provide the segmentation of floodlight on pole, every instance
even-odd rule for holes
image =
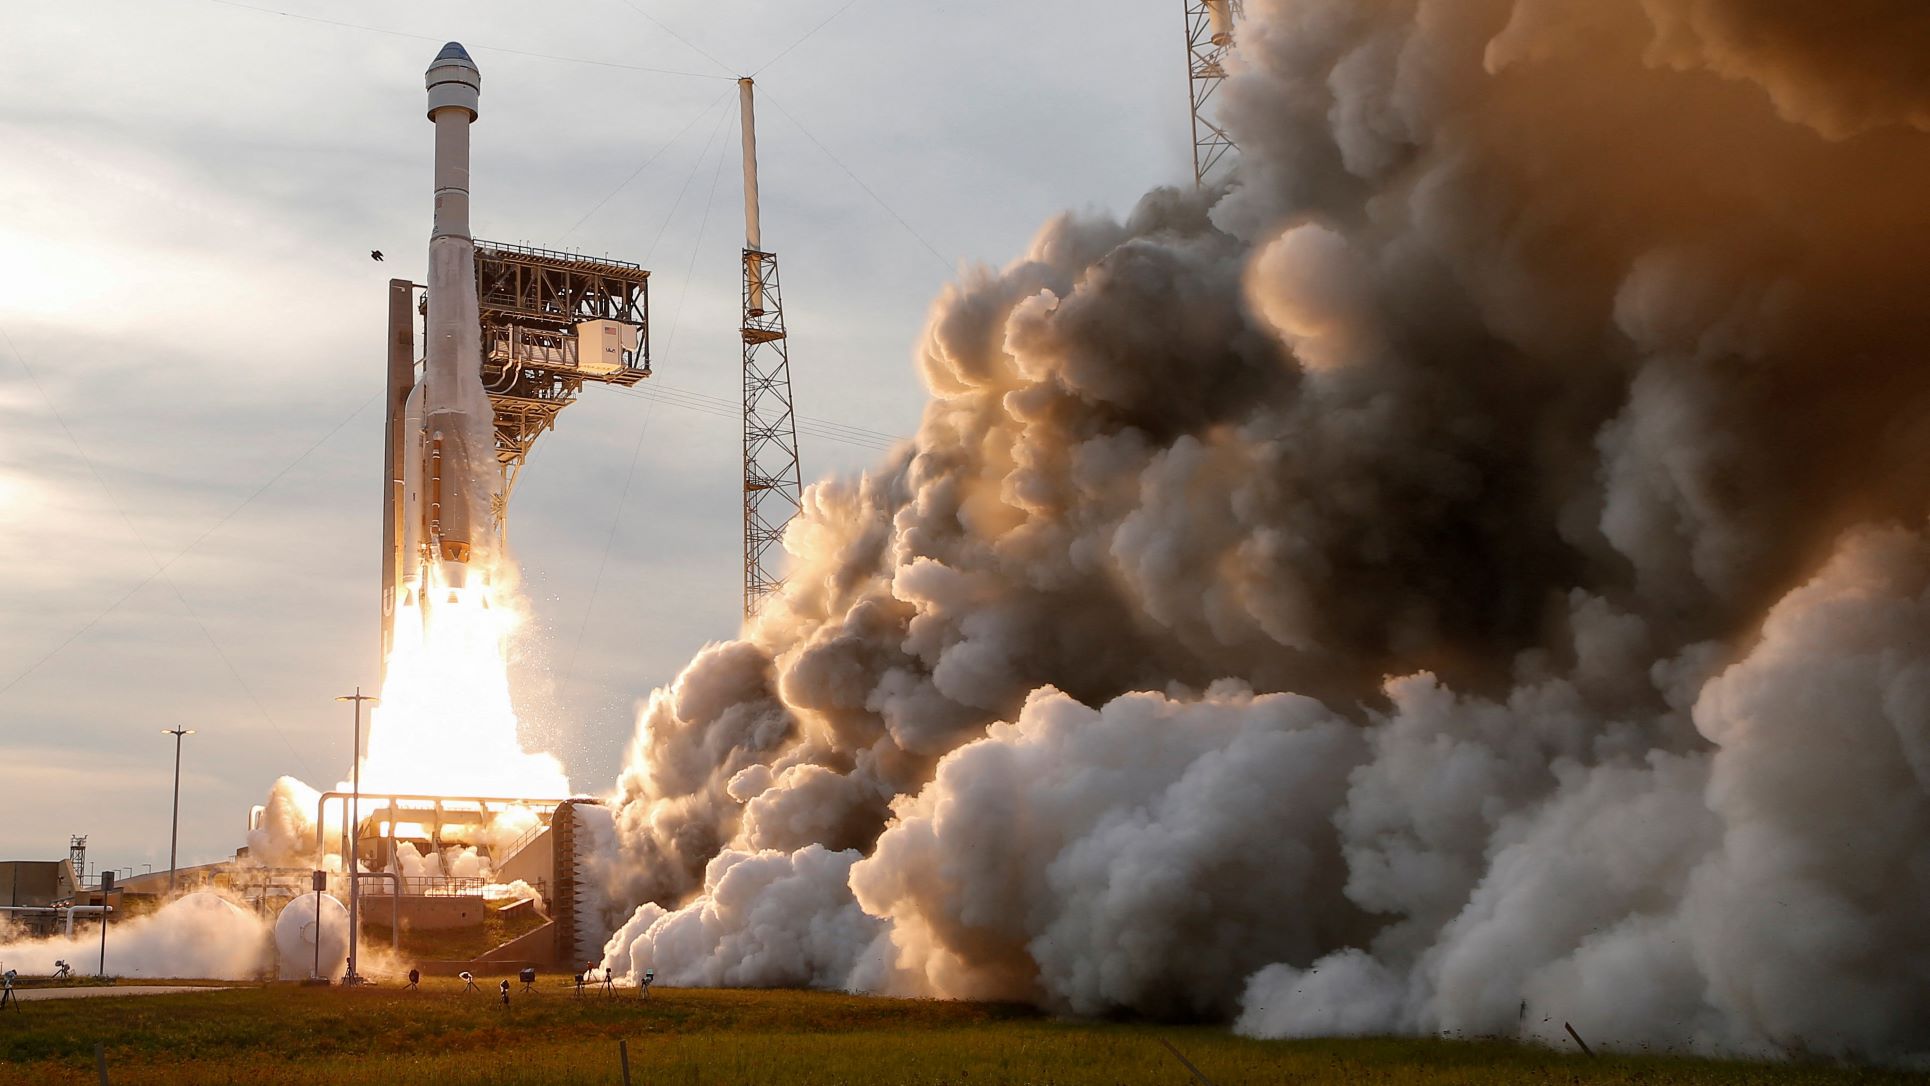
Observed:
[[[363,982],[357,971],[358,930],[359,926],[359,864],[357,835],[359,831],[359,772],[362,755],[361,730],[362,706],[364,702],[379,704],[380,698],[363,694],[358,686],[352,695],[339,696],[334,700],[354,703],[354,728],[352,774],[351,807],[348,830],[349,847],[346,859],[349,882],[349,948],[347,966],[343,982],[350,985]]]
[[[181,760],[181,740],[186,735],[195,734],[194,730],[177,725],[171,729],[161,729],[163,734],[172,735],[176,741],[171,829],[168,893],[171,898],[175,892],[176,881],[180,770]]]

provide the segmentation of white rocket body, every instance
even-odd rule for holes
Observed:
[[[442,582],[455,590],[465,586],[475,547],[492,533],[495,482],[492,409],[481,383],[481,344],[473,243],[469,223],[469,126],[478,116],[480,72],[458,42],[445,45],[427,72],[428,117],[435,126],[434,174],[435,200],[427,279],[426,362],[422,380],[409,397],[405,431],[403,548],[405,595],[419,597],[422,564],[439,563]]]

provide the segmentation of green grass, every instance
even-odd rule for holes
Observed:
[[[95,1044],[104,1044],[113,1084],[417,1083],[534,1086],[619,1083],[618,1040],[627,1040],[634,1083],[655,1086],[830,1086],[862,1083],[1183,1086],[1191,1077],[1159,1041],[1170,1041],[1217,1084],[1450,1084],[1472,1086],[1619,1084],[1714,1086],[1928,1083],[1930,1076],[1816,1064],[1750,1064],[1654,1056],[1589,1058],[1511,1044],[1419,1039],[1265,1042],[1236,1037],[1224,1029],[1054,1020],[1015,1006],[865,998],[796,991],[657,990],[646,1003],[632,993],[578,997],[551,979],[537,995],[514,994],[506,1010],[492,992],[464,995],[457,981],[425,982],[424,991],[307,989],[283,985],[199,994],[38,1002],[0,1018],[0,1083],[93,1084]]]

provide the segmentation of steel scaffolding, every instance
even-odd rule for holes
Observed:
[[[503,476],[502,500],[506,502],[538,437],[553,427],[558,413],[576,398],[585,381],[631,387],[650,375],[648,327],[648,272],[636,264],[526,246],[476,241],[477,280],[482,331],[482,378],[494,409],[496,452]],[[638,329],[639,345],[615,368],[592,366],[588,357],[580,358],[578,326],[589,321],[615,321]],[[498,524],[505,523],[504,510],[497,509]]]
[[[744,251],[743,320],[744,611],[747,617],[755,613],[762,602],[781,582],[772,550],[780,544],[784,529],[801,507],[801,479],[785,329],[776,255],[748,248]]]
[[[1187,35],[1187,51],[1194,165],[1196,186],[1206,185],[1209,176],[1238,146],[1209,109],[1226,77],[1224,62],[1232,47],[1234,22],[1242,13],[1242,0],[1184,0]]]
[[[746,243],[742,253],[743,414],[744,612],[748,619],[782,582],[776,567],[783,531],[801,507],[801,477],[788,357],[787,337],[779,288],[777,258],[762,245],[754,109],[754,83],[747,77],[739,80],[744,180]]]

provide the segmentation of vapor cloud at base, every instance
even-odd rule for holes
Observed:
[[[106,968],[111,976],[142,978],[255,979],[273,958],[267,925],[251,911],[210,892],[195,892],[170,901],[151,914],[111,923],[106,946]],[[77,974],[90,975],[99,967],[102,947],[98,925],[91,925],[74,935],[0,942],[0,964],[28,975],[53,975],[59,961],[66,961]]]
[[[811,984],[907,994],[1031,999],[1060,1011],[1224,1018],[1257,1035],[1449,1030],[1536,1036],[1573,1019],[1605,1045],[1892,1056],[1930,1047],[1930,983],[1918,969],[1930,884],[1930,593],[1930,382],[1920,313],[1930,290],[1930,94],[1918,66],[1930,13],[1902,0],[1865,0],[1852,20],[1715,0],[1250,0],[1225,106],[1243,155],[1235,178],[1206,192],[1154,191],[1125,220],[1066,215],[1005,269],[970,271],[935,304],[918,359],[933,397],[915,441],[870,475],[816,485],[789,536],[791,581],[740,641],[709,647],[643,709],[596,878],[612,966],[690,983]]]

